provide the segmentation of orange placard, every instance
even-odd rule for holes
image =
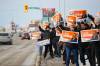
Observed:
[[[68,16],[67,19],[67,21],[74,24],[75,22],[76,24],[76,16]]]
[[[97,29],[93,29],[89,30],[82,30],[81,33],[81,38],[82,42],[89,42],[94,41],[98,41],[100,37],[99,34],[99,30]]]
[[[64,41],[72,43],[78,43],[78,39],[79,33],[78,32],[68,31],[63,30],[62,32],[62,36],[64,40]]]
[[[60,22],[61,16],[61,14],[60,13],[56,13],[52,18],[53,18],[53,20],[57,21],[55,22]]]
[[[70,11],[71,16],[72,15],[76,15],[75,16],[79,17],[83,15],[87,14],[87,10],[72,10],[74,11]]]

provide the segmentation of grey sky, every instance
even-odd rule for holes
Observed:
[[[60,13],[64,14],[64,0],[5,0],[0,0],[0,25],[4,25],[2,26],[9,24],[13,19],[17,24],[21,24],[21,25],[29,22],[33,19],[40,19],[42,18],[42,14],[41,11],[37,10],[29,10],[29,11],[28,13],[24,13],[23,7],[24,5],[24,3],[28,3],[30,5],[28,6],[39,7],[44,8],[42,7],[52,8],[52,7],[57,9],[57,11],[62,12]],[[94,14],[99,11],[100,11],[100,0],[65,0],[65,6],[66,4],[65,8],[66,6],[65,11],[65,15],[68,15],[68,13],[70,10],[77,9],[85,9],[89,10],[90,13]],[[60,7],[59,5],[59,1],[60,1]]]

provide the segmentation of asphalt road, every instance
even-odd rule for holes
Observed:
[[[0,45],[0,66],[37,66],[35,65],[36,63],[36,57],[37,57],[34,46],[36,42],[34,41],[36,40],[21,40],[21,38],[20,38],[15,35],[13,38],[13,45]]]
[[[45,62],[42,62],[40,65],[40,61],[44,61],[42,60],[40,60],[40,58],[38,48],[36,45],[36,40],[21,40],[21,39],[19,36],[18,38],[16,34],[13,38],[13,45],[0,45],[0,66],[65,66],[65,64],[62,64],[62,58],[57,58],[51,59],[49,55],[47,55],[47,58]],[[90,66],[87,60],[87,65],[85,66]],[[70,66],[74,66],[76,65],[70,64]],[[81,64],[80,62],[80,66],[84,66]]]

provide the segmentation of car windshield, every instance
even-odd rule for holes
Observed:
[[[8,36],[10,34],[6,33],[0,33],[0,36]]]

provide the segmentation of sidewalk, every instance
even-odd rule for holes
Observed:
[[[35,66],[67,66],[61,62],[63,62],[62,56],[61,58],[54,57],[54,59],[51,58],[49,54],[49,52],[48,52],[45,62],[43,59],[43,54],[42,57],[39,55],[39,46],[37,45],[35,45],[35,50],[36,54],[35,59],[36,57],[36,62]],[[89,60],[86,60],[86,64],[88,64],[85,66],[90,66],[89,62],[87,61]],[[80,58],[79,60],[79,66],[83,66],[81,62],[80,63]],[[77,66],[75,64],[71,64],[70,62],[70,66]],[[43,50],[42,55],[44,52],[44,47],[43,49],[42,52]],[[42,63],[41,64],[41,62],[42,62]],[[98,66],[98,65],[97,64],[97,66]]]
[[[54,59],[51,59],[49,55],[47,57],[46,61],[39,66],[67,66],[66,65],[62,63],[62,57],[60,58],[55,57]],[[90,64],[89,64],[88,60],[86,60],[86,66],[90,66]],[[79,66],[83,66],[79,59]],[[75,64],[72,64],[71,62],[69,66],[76,66]],[[97,64],[96,66],[98,66]],[[44,61],[42,60],[42,61]],[[49,54],[49,53],[48,53]]]
[[[66,65],[62,63],[62,58],[58,58],[56,57],[53,59],[50,58],[48,54],[47,60],[46,58],[46,62],[45,60],[44,63],[43,63],[39,66],[66,66]],[[71,66],[75,66],[76,65],[70,64]],[[42,61],[43,61],[43,60],[42,59]]]

